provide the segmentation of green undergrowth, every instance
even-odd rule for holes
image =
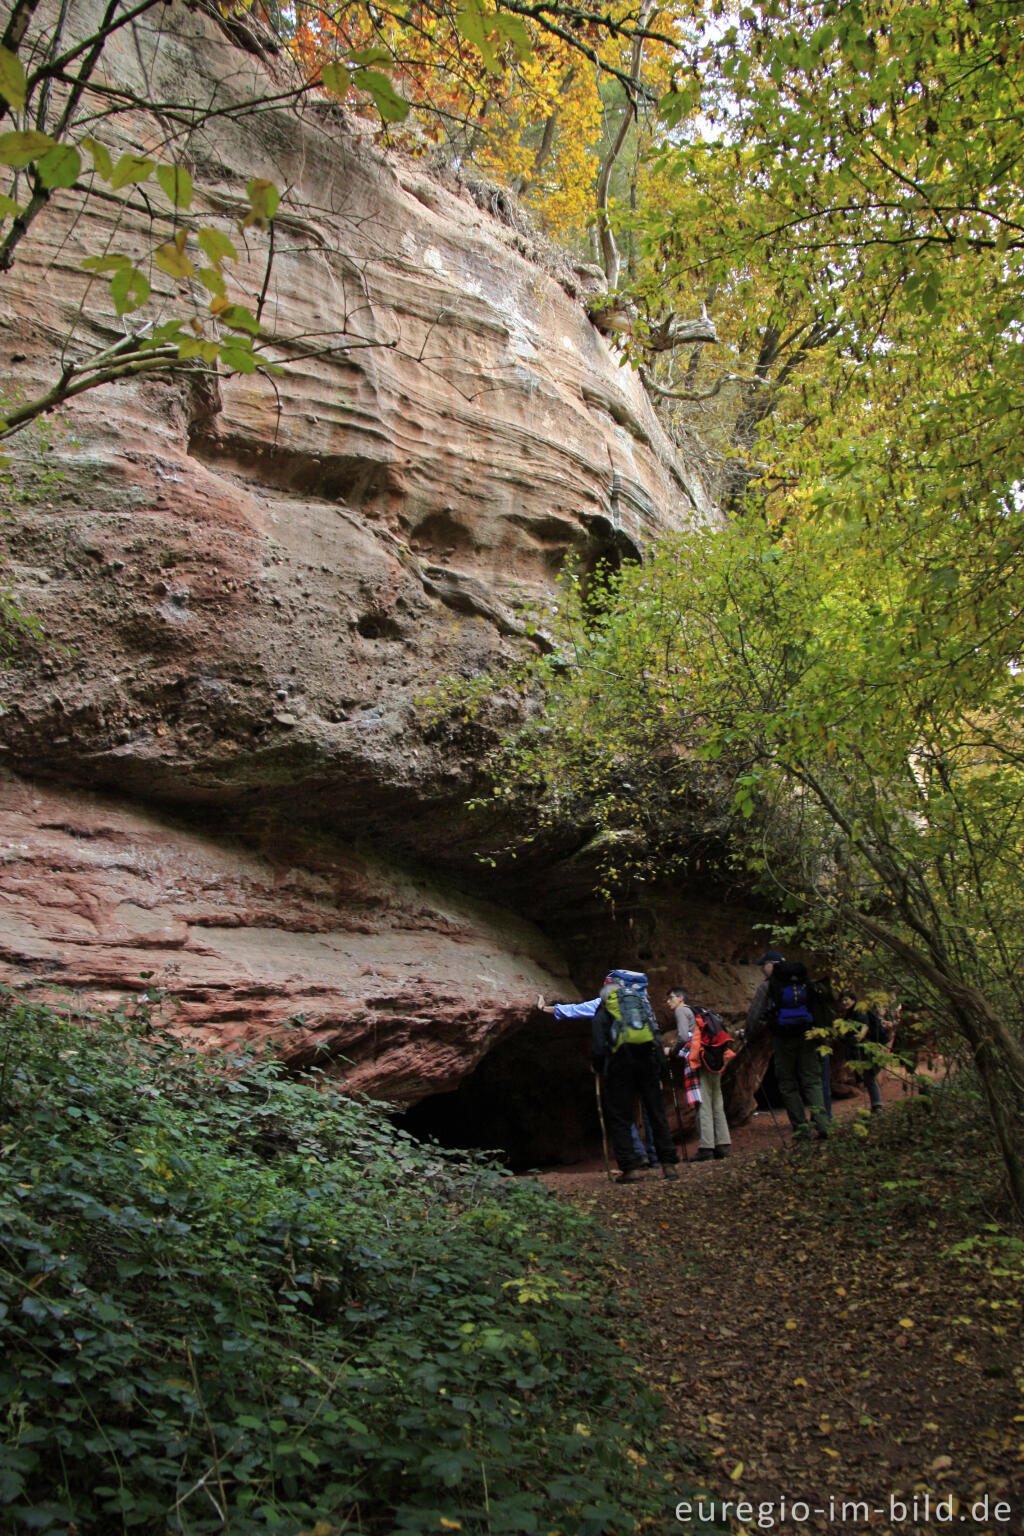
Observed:
[[[89,1536],[118,1532],[333,1532],[610,1533],[620,1536],[660,1521],[658,1403],[620,1347],[629,1326],[591,1263],[595,1239],[587,1217],[494,1167],[418,1144],[390,1125],[381,1109],[291,1077],[268,1055],[214,1061],[191,1053],[145,1021],[119,1015],[78,1020],[5,994],[0,1029],[0,1416],[0,1531]]]
[[[1017,1224],[998,1151],[976,1080],[965,1072],[954,1082],[938,1087],[916,1080],[915,1091],[874,1116],[862,1109],[851,1121],[838,1122],[826,1147],[812,1141],[798,1150],[790,1144],[768,1157],[769,1170],[782,1179],[788,1177],[795,1160],[804,1175],[804,1197],[821,1227],[854,1232],[859,1243],[869,1248],[887,1246],[893,1232],[943,1235],[977,1234],[966,1246],[948,1250],[954,1257],[965,1258],[999,1244],[993,1235],[1003,1233],[1012,1249],[1019,1240],[1013,1235]]]

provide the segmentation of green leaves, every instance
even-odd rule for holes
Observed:
[[[495,74],[500,73],[502,67],[493,43],[494,30],[492,24],[492,15],[485,12],[479,0],[474,0],[469,4],[457,12],[457,25],[462,35],[475,45],[488,71]]]
[[[219,349],[219,355],[226,368],[237,373],[250,374],[256,372],[258,364],[251,350],[251,344],[243,336],[221,342]]]
[[[187,240],[187,232],[183,229],[176,234],[175,239],[160,246],[154,252],[154,262],[160,269],[176,279],[186,279],[194,275],[195,269],[191,260],[185,253],[185,247]]]
[[[144,273],[129,264],[118,264],[111,282],[111,294],[118,316],[134,312],[146,302],[150,293],[150,283]]]
[[[81,264],[83,269],[101,274],[109,271],[112,272],[133,264],[127,256],[113,254],[103,257],[93,257],[85,258]]]
[[[87,150],[92,158],[94,170],[101,179],[109,182],[113,174],[113,165],[111,155],[104,145],[91,136],[85,136],[81,142],[81,146]]]
[[[700,80],[696,78],[682,81],[674,77],[671,90],[661,97],[657,108],[659,120],[670,128],[676,127],[696,110],[700,102],[702,88]]]
[[[218,268],[225,259],[238,261],[237,251],[231,240],[217,228],[205,225],[198,230],[197,241],[214,268]]]
[[[5,1077],[0,1312],[5,1327],[0,1392],[14,1412],[0,1457],[0,1484],[14,1517],[60,1495],[81,1527],[164,1529],[168,1509],[209,1472],[211,1437],[218,1447],[218,1526],[245,1535],[356,1520],[363,1528],[428,1533],[450,1528],[533,1532],[584,1527],[575,1505],[586,1496],[638,1524],[661,1511],[660,1479],[626,1458],[621,1422],[646,1439],[656,1429],[658,1406],[606,1338],[624,1324],[606,1315],[604,1276],[582,1273],[579,1250],[590,1225],[539,1188],[397,1133],[381,1111],[294,1080],[270,1057],[197,1058],[137,1017],[93,1018],[85,1052],[80,1027],[9,996],[0,1015],[0,1058],[17,1064]],[[515,1293],[526,1283],[540,1296],[526,1329]],[[191,1524],[213,1528],[196,1501]]]
[[[249,374],[270,366],[254,351],[252,338],[259,335],[259,323],[248,307],[230,302],[222,266],[225,261],[237,261],[238,252],[230,237],[214,226],[200,226],[195,239],[211,264],[198,269],[188,252],[189,230],[181,226],[172,239],[155,247],[150,256],[154,267],[177,282],[199,281],[211,296],[208,308],[217,325],[233,335],[216,339],[202,335],[202,327],[192,318],[193,334],[186,334],[181,321],[170,321],[159,327],[148,342],[140,343],[146,350],[176,344],[180,361],[201,360],[210,365],[220,362],[230,371]],[[118,316],[135,312],[148,301],[152,286],[141,264],[123,253],[85,258],[83,268],[100,276],[112,272],[111,295]],[[254,179],[247,186],[252,210],[247,222],[265,224],[274,214],[280,197],[272,182]],[[163,191],[176,206],[187,207],[192,199],[192,179],[180,167],[158,166],[155,171]],[[112,168],[105,160],[103,146],[92,145],[96,167],[111,170],[114,178],[129,186],[148,177],[152,166],[135,157],[124,157]]]
[[[334,94],[343,97],[350,88],[352,80],[351,71],[341,63],[330,63],[323,66],[321,73],[321,83],[324,88]]]
[[[66,144],[59,144],[38,159],[37,172],[41,183],[46,189],[71,188],[77,180],[81,167],[81,157],[75,148]]]
[[[367,66],[393,63],[392,55],[387,50],[375,47],[355,51],[349,55],[349,63],[332,62],[323,66],[320,79],[323,87],[342,98],[353,88],[371,95],[382,118],[387,122],[398,122],[404,120],[410,109],[410,104],[397,91],[388,75]]]
[[[352,83],[356,88],[367,91],[371,95],[382,118],[387,122],[398,122],[404,120],[410,109],[410,103],[399,95],[388,76],[373,70],[362,68],[355,71],[352,76]]]
[[[112,169],[110,183],[113,190],[119,190],[125,187],[142,183],[149,179],[155,168],[155,162],[147,157],[130,154],[122,154]]]
[[[23,167],[56,147],[56,141],[48,135],[34,130],[8,132],[0,135],[0,163],[16,169]]]
[[[242,221],[242,228],[253,227],[266,228],[279,207],[280,195],[274,183],[264,178],[257,178],[249,181],[246,189],[250,204],[250,211]]]
[[[249,333],[254,336],[259,333],[259,324],[254,315],[246,307],[238,305],[231,305],[218,312],[218,318],[221,323],[235,330]]]
[[[495,11],[485,11],[481,0],[468,0],[467,4],[457,12],[457,26],[462,35],[476,47],[488,72],[497,75],[505,68],[499,51],[509,43],[518,59],[529,57],[532,47],[531,38],[522,17]]]
[[[21,110],[25,105],[27,82],[24,66],[18,56],[5,47],[0,46],[0,95],[14,110]]]
[[[191,207],[193,192],[192,178],[187,170],[181,166],[159,165],[156,170],[157,180],[168,199],[174,207],[186,211]]]

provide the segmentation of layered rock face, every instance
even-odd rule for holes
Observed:
[[[21,780],[0,771],[0,980],[84,1017],[97,1007],[151,1011],[187,1042],[226,1054],[270,1044],[297,1068],[312,1068],[343,1089],[368,1093],[410,1111],[410,1126],[452,1145],[477,1145],[503,1151],[519,1166],[579,1158],[596,1150],[597,1120],[586,1023],[556,1023],[535,1001],[595,992],[610,962],[648,968],[655,1001],[675,982],[738,1018],[750,991],[753,914],[658,889],[617,914],[578,897],[556,918],[550,892],[534,908],[540,923],[465,892],[458,881],[304,826],[299,818],[262,826],[260,840],[217,838],[188,819],[147,811],[116,797]],[[731,1072],[736,1111],[748,1114],[758,1074]],[[557,868],[544,877],[557,888]]]
[[[0,860],[4,874],[2,936],[10,981],[56,987],[86,1005],[119,1006],[128,984],[192,1043],[225,1051],[269,1042],[295,1063],[315,1065],[353,1091],[372,1091],[401,1106],[423,1093],[425,1057],[435,1086],[453,1087],[524,1014],[524,1003],[546,989],[572,987],[555,949],[532,924],[371,854],[357,854],[324,838],[318,847],[292,832],[262,854],[215,841],[179,824],[79,792],[56,792],[7,779],[0,783]]]
[[[518,626],[521,601],[544,591],[570,551],[585,561],[710,513],[668,443],[634,374],[618,366],[579,302],[517,248],[524,238],[417,170],[346,134],[325,101],[315,110],[218,119],[187,142],[198,191],[193,224],[245,207],[244,182],[257,173],[288,190],[274,224],[274,253],[262,318],[282,344],[283,372],[271,383],[251,376],[126,383],[83,397],[67,410],[47,462],[57,469],[9,541],[18,597],[45,622],[50,649],[6,682],[4,740],[10,765],[175,802],[231,805],[303,790],[306,811],[371,819],[412,848],[435,844],[421,807],[464,799],[467,766],[419,739],[411,702],[443,673],[480,671]],[[3,281],[2,316],[24,387],[53,380],[85,288],[80,261],[109,247],[138,256],[168,232],[121,213],[115,230],[108,203],[58,193]],[[157,42],[144,25],[115,34],[102,58],[109,80],[160,97],[183,90],[222,109],[283,84],[200,11],[174,6]],[[254,309],[266,278],[267,238],[251,230],[229,275]],[[94,278],[78,335],[116,340],[110,300]],[[125,142],[146,146],[165,137],[161,125],[142,116],[118,120]],[[185,302],[170,279],[152,271],[173,313]]]
[[[570,970],[589,987],[590,958],[573,952],[574,912],[547,909],[544,933],[528,924],[531,886],[551,898],[557,886],[540,853],[515,888],[478,861],[508,842],[509,829],[475,820],[464,805],[479,775],[474,733],[426,731],[417,702],[443,674],[474,675],[498,659],[569,553],[586,565],[640,548],[654,535],[714,516],[697,482],[676,459],[634,374],[618,365],[575,294],[570,274],[460,191],[359,139],[325,102],[295,111],[220,118],[179,146],[196,177],[195,223],[242,209],[241,186],[255,174],[285,187],[268,278],[266,237],[249,238],[237,271],[239,290],[283,343],[276,382],[196,373],[117,385],[79,398],[53,425],[14,442],[18,496],[5,535],[4,574],[21,606],[41,620],[46,638],[22,642],[2,680],[3,825],[0,954],[5,979],[70,987],[86,999],[140,989],[145,971],[180,998],[178,1025],[215,1046],[270,1033],[297,1063],[315,1060],[353,1085],[407,1103],[458,1089],[497,1043],[544,1026],[531,1007],[537,993],[567,995]],[[142,214],[114,217],[109,202],[58,192],[0,284],[0,319],[25,392],[51,384],[69,347],[117,338],[109,302],[96,286],[86,295],[80,261],[109,247],[138,255],[155,243]],[[183,91],[222,108],[277,89],[288,66],[240,49],[201,9],[162,7],[159,47],[146,21],[108,43],[101,67],[109,81],[177,100]],[[549,1079],[575,1076],[579,1109],[547,1143],[579,1141],[588,1122],[577,1048],[547,1035]],[[747,986],[747,918],[737,913],[706,956],[738,994]],[[142,113],[118,120],[119,150],[162,143],[166,126]],[[76,24],[84,36],[101,11],[83,3]],[[166,278],[168,306],[188,299]]]

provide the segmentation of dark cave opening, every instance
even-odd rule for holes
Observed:
[[[580,562],[579,576],[585,606],[596,614],[602,612],[610,602],[616,579],[625,564],[642,564],[642,554],[640,548],[630,536],[604,518],[594,517],[589,520],[590,542]]]
[[[581,1162],[601,1155],[601,1135],[589,1057],[589,1035],[582,1035],[578,1026],[531,1023],[503,1039],[453,1091],[431,1095],[413,1106],[395,1122],[418,1139],[433,1139],[443,1147],[496,1153],[514,1172]]]

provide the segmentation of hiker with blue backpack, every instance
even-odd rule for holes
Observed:
[[[822,1092],[820,1058],[815,1040],[807,1038],[816,1023],[813,1014],[814,989],[803,963],[786,961],[780,952],[770,949],[758,963],[765,974],[748,1010],[745,1032],[748,1041],[767,1027],[771,1033],[777,1086],[796,1139],[805,1139],[815,1132],[820,1140],[828,1139],[829,1127]]]
[[[668,1059],[663,1048],[655,1014],[647,993],[647,977],[642,973],[616,969],[607,975],[598,998],[585,1003],[553,1005],[555,1019],[592,1018],[591,1052],[593,1069],[603,1081],[603,1094],[613,1151],[620,1170],[620,1183],[640,1182],[646,1162],[644,1153],[635,1149],[632,1135],[634,1102],[639,1097],[650,1124],[657,1158],[665,1179],[678,1179],[678,1156],[665,1114],[661,1083],[668,1070]],[[549,1007],[539,998],[539,1007]]]
[[[642,973],[616,969],[607,975],[600,994],[602,1006],[595,1018],[603,1029],[604,1051],[595,1053],[595,1070],[604,1071],[609,1128],[613,1150],[622,1172],[621,1183],[637,1182],[642,1164],[633,1148],[630,1130],[635,1097],[639,1097],[649,1117],[658,1159],[665,1179],[677,1179],[678,1155],[667,1123],[661,1085],[668,1071],[668,1059],[662,1045],[657,1020],[647,992],[647,977]]]

